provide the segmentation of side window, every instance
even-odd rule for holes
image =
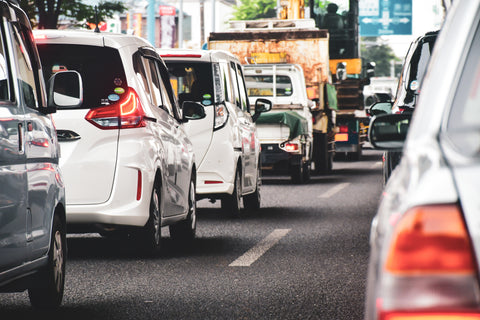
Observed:
[[[241,108],[240,97],[239,89],[237,81],[237,73],[235,63],[231,62],[230,63],[230,76],[233,88],[233,92],[234,94],[233,99],[232,99],[237,107]]]
[[[1,29],[0,46],[0,101],[11,101],[11,93],[9,79],[9,69],[8,60],[5,54],[5,48],[4,37],[5,33],[3,31],[3,24]]]
[[[241,106],[240,108],[244,111],[249,112],[250,107],[249,104],[247,93],[244,81],[243,73],[240,65],[237,65],[237,74],[239,89],[239,91],[241,99]]]
[[[231,81],[228,80],[230,79],[228,63],[223,63],[223,62],[219,64],[220,68],[221,81],[223,82],[223,86],[224,92],[225,101],[230,101],[228,102],[234,103],[234,98],[233,100],[234,95],[232,91],[232,86]]]
[[[155,60],[147,58],[145,60],[147,64],[151,78],[151,91],[152,103],[156,106],[161,106],[164,104],[162,98],[160,81],[158,71]]]
[[[148,82],[149,77],[143,62],[143,58],[139,51],[133,57],[133,63],[135,74],[140,84],[147,95],[148,99],[153,103],[153,100],[151,95],[150,88]]]
[[[178,109],[178,105],[172,89],[168,72],[164,65],[159,62],[156,62],[157,69],[158,73],[159,84],[161,89],[162,98],[164,105],[168,110],[171,116],[174,117],[180,118],[180,113]]]
[[[38,99],[37,101],[39,83],[37,71],[38,67],[32,50],[31,39],[32,39],[31,34],[21,31],[19,24],[12,24],[14,43],[13,43],[16,56],[18,63],[18,82],[21,96],[25,105],[31,108],[38,108]]]
[[[479,132],[480,132],[480,31],[480,25],[479,23],[470,47],[468,51],[468,55],[463,69],[450,112],[446,132],[449,139],[455,146],[460,153],[472,157],[479,158],[480,140]]]

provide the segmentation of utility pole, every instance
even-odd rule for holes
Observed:
[[[155,6],[156,8],[155,0],[148,0],[148,4],[147,23],[147,36],[148,40],[154,47],[156,46],[155,39]]]
[[[212,8],[211,12],[212,18],[212,30],[210,31],[214,32],[216,31],[215,28],[216,17],[215,16],[215,0],[211,0],[212,2]]]

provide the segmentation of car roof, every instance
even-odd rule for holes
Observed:
[[[176,60],[180,61],[183,60],[195,61],[210,62],[217,59],[224,59],[233,60],[239,62],[238,58],[230,52],[221,50],[212,50],[190,49],[178,49],[156,48],[157,52],[163,59],[168,60]]]
[[[102,32],[95,32],[92,30],[67,30],[45,29],[40,30],[34,30],[35,41],[40,44],[45,43],[72,44],[78,44],[96,46],[106,46],[116,48],[122,48],[120,47],[135,45],[139,47],[152,46],[145,39],[132,35],[118,33]]]

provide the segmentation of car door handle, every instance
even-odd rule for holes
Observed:
[[[19,154],[23,154],[24,152],[23,140],[24,138],[23,128],[23,124],[21,123],[19,123],[18,126],[18,140]]]
[[[76,141],[80,139],[81,139],[80,135],[72,131],[68,130],[57,130],[57,136],[59,141],[64,142],[69,142]]]

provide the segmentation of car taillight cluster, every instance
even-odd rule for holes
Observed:
[[[224,126],[228,119],[228,111],[225,105],[221,104],[217,104],[219,105],[215,105],[214,124],[214,130],[220,129]]]
[[[396,223],[383,268],[384,273],[377,303],[379,319],[389,320],[438,319],[480,319],[480,290],[477,277],[477,262],[474,256],[470,237],[464,221],[460,207],[455,204],[446,204],[415,207],[406,212]]]
[[[91,109],[86,115],[85,119],[97,127],[104,130],[113,129],[121,129],[145,127],[145,113],[142,107],[138,96],[134,89],[130,88],[122,95],[122,99],[109,105]]]

